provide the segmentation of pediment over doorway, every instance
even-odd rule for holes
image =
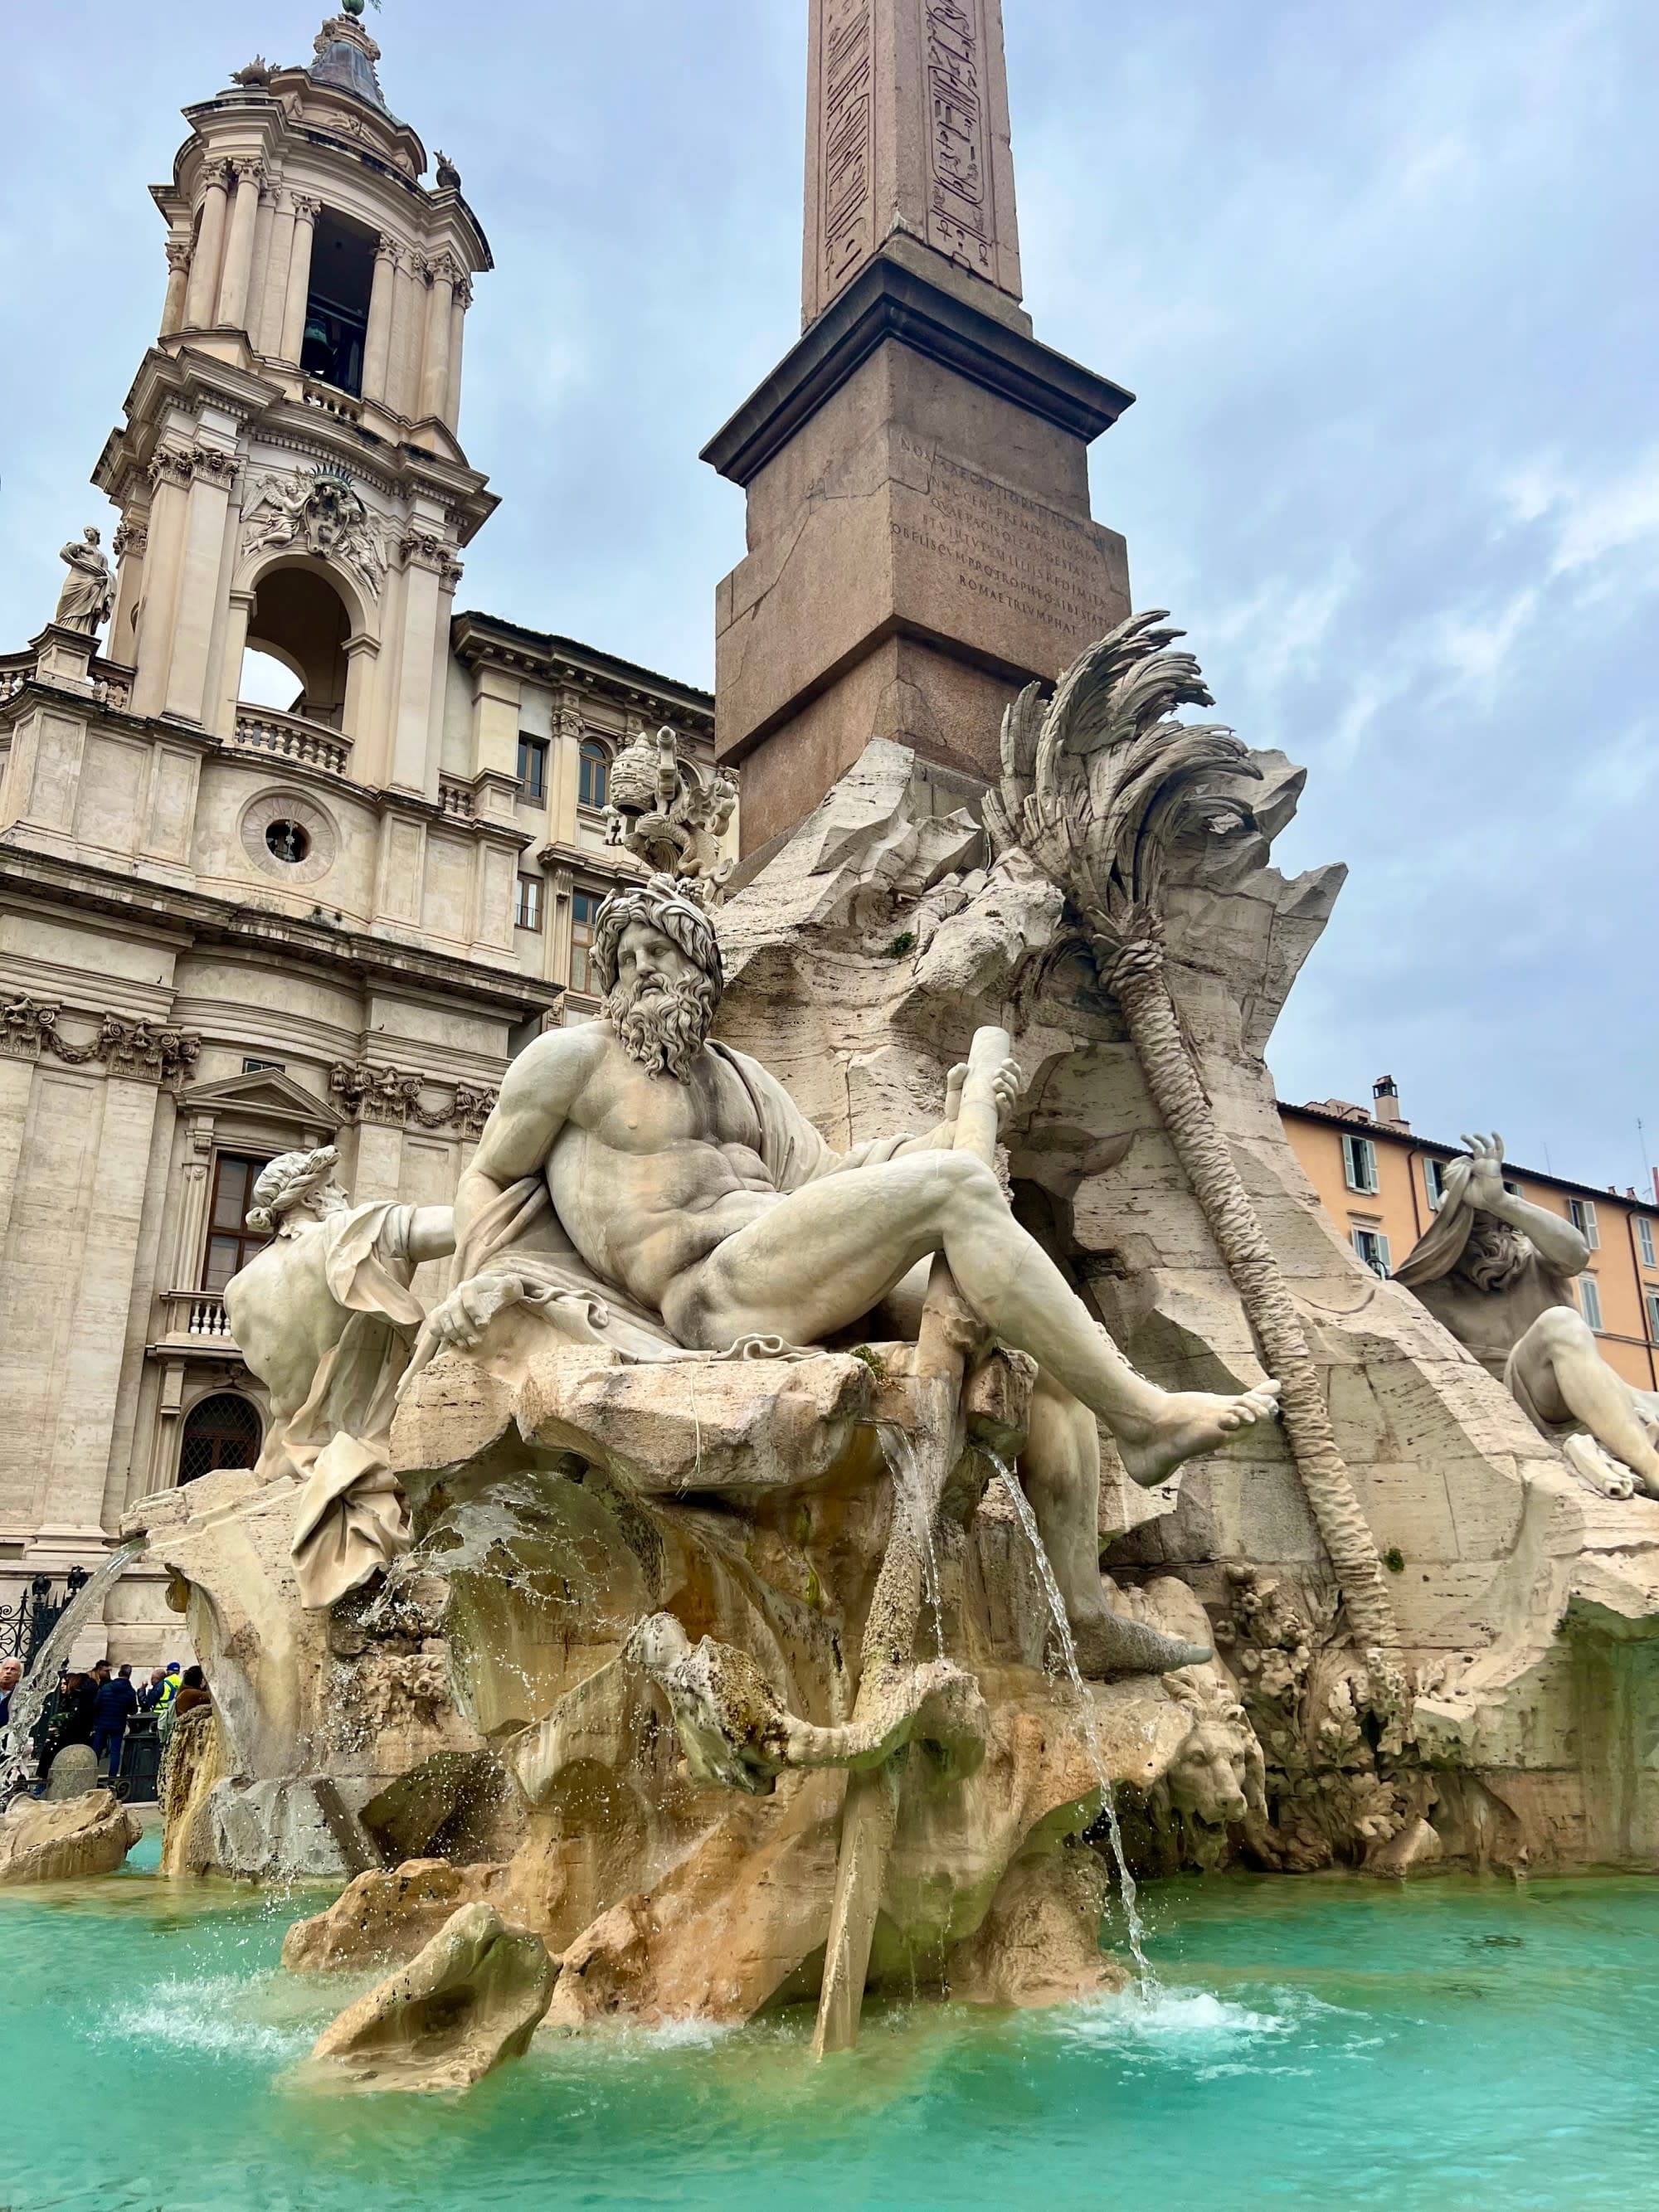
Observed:
[[[194,1085],[181,1094],[178,1105],[182,1115],[231,1113],[292,1126],[302,1130],[337,1130],[343,1119],[337,1108],[319,1098],[281,1070],[259,1070],[216,1082]]]

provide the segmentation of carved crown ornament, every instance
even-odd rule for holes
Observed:
[[[94,1036],[82,1042],[70,1042],[58,1027],[63,1009],[58,1002],[36,1000],[26,994],[0,1004],[0,1056],[33,1061],[46,1054],[70,1066],[97,1062],[103,1064],[112,1077],[157,1083],[176,1092],[187,1079],[200,1054],[202,1040],[197,1033],[105,1012]]]
[[[263,475],[246,510],[240,550],[245,559],[270,550],[294,549],[340,562],[371,597],[379,598],[388,569],[386,526],[369,509],[349,477],[337,468],[322,465],[310,471]]]
[[[496,1090],[458,1082],[448,1102],[431,1108],[422,1103],[422,1092],[437,1087],[424,1076],[388,1065],[363,1062],[337,1062],[330,1068],[329,1092],[348,1119],[393,1127],[413,1125],[429,1130],[452,1129],[465,1137],[480,1133],[499,1097]]]

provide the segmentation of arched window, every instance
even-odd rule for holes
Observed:
[[[239,683],[239,701],[296,714],[350,736],[357,733],[344,730],[344,710],[349,669],[346,645],[352,622],[345,602],[331,580],[314,570],[288,563],[266,571],[256,586]]]
[[[258,1412],[252,1401],[236,1393],[217,1393],[198,1401],[186,1416],[181,1442],[178,1480],[180,1486],[210,1472],[226,1468],[253,1468],[259,1455],[263,1431]]]
[[[601,810],[607,805],[610,756],[605,746],[596,739],[588,737],[580,745],[579,800],[583,806]]]

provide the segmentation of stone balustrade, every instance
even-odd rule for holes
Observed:
[[[471,819],[475,813],[475,802],[473,792],[469,785],[458,780],[446,776],[440,779],[439,799],[442,811],[459,817]]]
[[[232,744],[239,750],[264,751],[343,777],[348,774],[352,753],[351,740],[323,725],[273,709],[238,705]]]
[[[185,1338],[234,1346],[234,1340],[224,1300],[220,1295],[195,1291],[175,1291],[161,1293],[164,1314],[163,1335],[171,1340]]]

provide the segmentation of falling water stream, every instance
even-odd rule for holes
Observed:
[[[1064,1668],[1080,1711],[1086,1741],[1101,1784],[1102,1807],[1121,1895],[1127,1938],[1142,1997],[1150,1995],[1157,1984],[1146,1956],[1135,1880],[1127,1863],[1110,1777],[1098,1739],[1094,1699],[1081,1674],[1066,1607],[1030,1505],[1014,1471],[994,1454],[988,1453],[1009,1498],[1028,1541],[1048,1607]]]
[[[875,1425],[880,1444],[901,1498],[914,1522],[920,1542],[923,1565],[924,1589],[933,1619],[937,1658],[945,1659],[945,1646],[941,1586],[934,1532],[934,1515],[927,1500],[924,1477],[912,1432],[896,1423],[878,1420]]]
[[[11,1695],[8,1725],[0,1731],[0,1806],[7,1802],[27,1780],[31,1735],[56,1684],[62,1666],[83,1625],[98,1613],[105,1596],[146,1545],[143,1536],[132,1538],[106,1557],[67,1604],[25,1677]]]

